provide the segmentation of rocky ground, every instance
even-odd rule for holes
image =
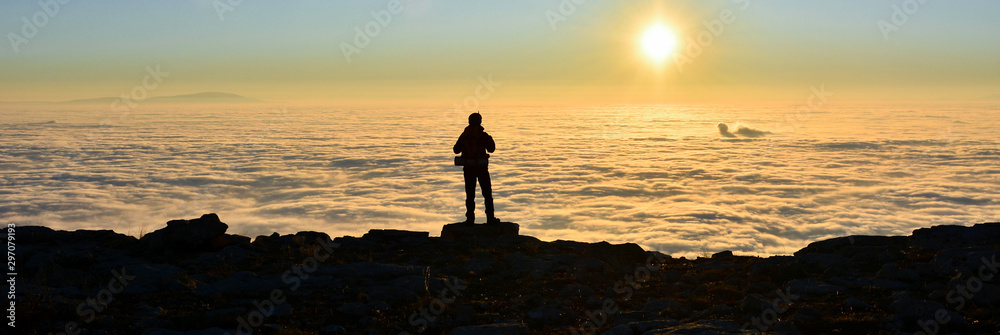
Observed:
[[[748,257],[725,252],[691,260],[645,251],[635,244],[584,243],[568,241],[544,242],[529,236],[517,236],[517,226],[508,222],[498,226],[452,226],[438,238],[423,232],[374,230],[361,237],[331,237],[317,232],[250,237],[225,234],[227,226],[211,213],[195,220],[177,220],[139,239],[107,231],[56,231],[43,227],[18,227],[16,232],[19,275],[17,286],[17,329],[24,333],[109,334],[682,334],[875,334],[996,334],[1000,328],[1000,289],[996,259],[1000,238],[1000,223],[978,224],[972,227],[944,226],[915,230],[910,237],[852,236],[816,242],[790,256]]]

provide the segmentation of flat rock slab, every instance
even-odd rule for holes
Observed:
[[[515,223],[505,222],[500,223],[484,224],[454,223],[445,225],[442,230],[441,237],[445,239],[454,240],[458,240],[468,238],[498,238],[504,236],[518,236],[519,232],[519,225]]]

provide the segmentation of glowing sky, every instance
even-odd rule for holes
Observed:
[[[480,76],[492,76],[505,87],[495,97],[497,102],[556,100],[663,101],[763,99],[768,100],[799,100],[812,85],[835,87],[841,99],[970,99],[1000,93],[1000,1],[977,0],[956,2],[903,0],[783,1],[738,0],[716,1],[628,1],[588,0],[569,8],[570,0],[512,0],[504,1],[402,0],[397,8],[388,1],[243,1],[228,8],[224,0],[148,1],[104,0],[100,1],[52,0],[46,9],[35,1],[5,1],[0,4],[0,31],[5,37],[0,46],[0,101],[59,100],[118,95],[142,83],[147,66],[159,65],[171,75],[151,95],[182,94],[203,91],[224,91],[266,99],[347,101],[362,100],[454,100],[473,93]],[[637,42],[646,28],[658,22],[671,27],[680,39],[680,55],[692,56],[681,72],[674,61],[657,67],[642,59]],[[348,61],[344,51],[344,42],[358,46],[356,29],[371,24],[379,25],[378,34]],[[730,18],[708,39],[712,29],[704,23]],[[388,24],[379,24],[371,12],[391,13]],[[35,34],[22,18],[42,23]],[[697,49],[699,33],[709,44]]]

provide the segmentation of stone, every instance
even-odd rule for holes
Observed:
[[[47,227],[41,226],[21,226],[16,228],[16,234],[18,245],[56,245],[60,246],[71,245],[97,245],[109,248],[126,248],[131,246],[138,240],[131,236],[117,233],[111,230],[87,230],[65,231],[57,231]]]
[[[214,241],[226,232],[229,226],[221,221],[215,213],[202,215],[200,218],[188,220],[172,220],[167,222],[167,226],[145,235],[138,241],[145,251],[155,253],[161,253],[165,250],[185,253],[212,250],[219,243]]]
[[[634,243],[612,244],[607,242],[591,243],[586,256],[599,259],[613,266],[623,266],[633,268],[641,266],[645,266],[648,255],[640,246]]]
[[[505,222],[500,223],[486,224],[478,224],[456,223],[445,225],[442,230],[441,234],[441,238],[454,241],[462,240],[471,238],[476,239],[486,238],[487,239],[493,239],[505,236],[518,236],[519,232],[519,225],[515,223]]]
[[[906,242],[908,237],[902,236],[872,236],[856,235],[854,236],[840,237],[811,243],[804,248],[794,253],[795,257],[813,253],[831,253],[840,254],[840,250],[851,247],[867,247],[890,246],[903,246]]]
[[[312,246],[330,242],[331,240],[328,234],[319,232],[307,231],[302,231],[294,234],[280,235],[276,232],[267,236],[263,235],[257,236],[251,244],[271,250],[282,250],[286,251],[295,250],[300,250],[306,246]]]
[[[935,226],[930,228],[921,228],[914,231],[909,239],[909,245],[918,247],[929,250],[939,250],[949,248],[955,248],[971,246],[975,246],[994,243],[1000,239],[1000,223],[994,222],[977,224],[971,227],[948,225]]]
[[[734,255],[732,251],[724,251],[716,253],[712,255],[711,256],[712,259],[730,259],[734,257]]]

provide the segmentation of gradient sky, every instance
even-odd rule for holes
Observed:
[[[903,6],[908,1],[856,0],[826,1],[649,1],[586,0],[553,29],[546,11],[559,12],[560,0],[461,1],[455,0],[402,0],[403,10],[349,63],[342,53],[341,43],[354,41],[356,28],[373,21],[371,12],[385,9],[390,1],[242,1],[221,19],[211,0],[145,1],[109,0],[74,0],[64,5],[16,53],[10,42],[11,33],[22,34],[23,17],[30,19],[43,9],[37,1],[13,0],[0,3],[0,30],[6,38],[0,45],[0,101],[53,100],[117,96],[141,84],[148,66],[158,66],[170,75],[150,95],[157,96],[220,90],[269,100],[384,101],[458,101],[475,92],[479,77],[491,76],[503,85],[492,96],[498,103],[547,100],[584,101],[804,100],[811,86],[823,85],[844,99],[904,100],[909,99],[965,100],[1000,93],[1000,2],[987,0],[927,1],[885,40],[877,21],[892,22],[893,6]],[[659,20],[673,28],[686,47],[705,28],[702,22],[717,19],[723,10],[732,10],[736,19],[680,72],[672,62],[658,67],[643,59],[636,42],[644,29]]]

